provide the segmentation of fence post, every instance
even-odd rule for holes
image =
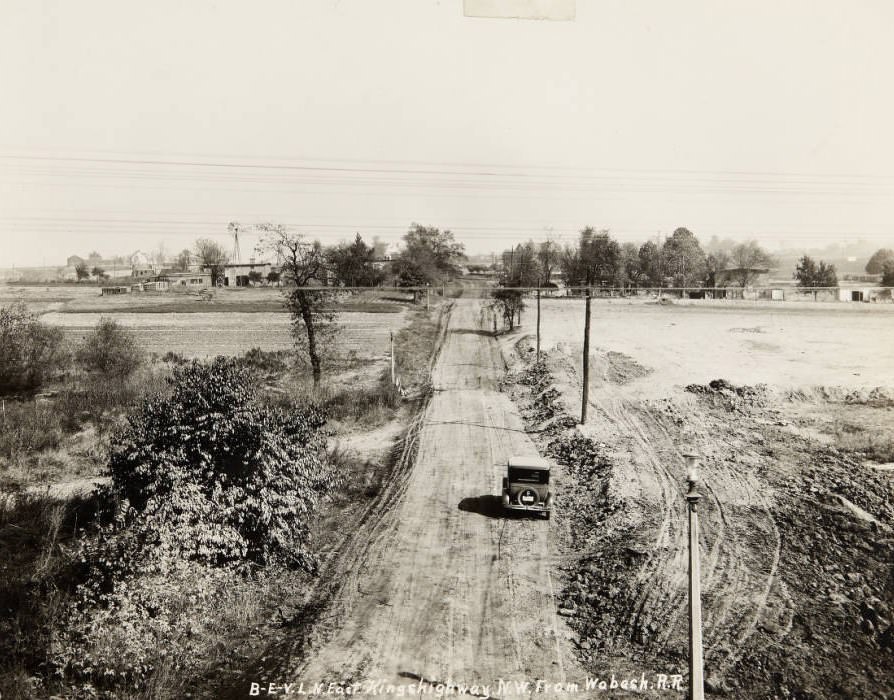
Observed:
[[[393,386],[395,383],[395,367],[394,344],[394,335],[392,330],[390,333],[390,355],[391,375],[391,379]]]

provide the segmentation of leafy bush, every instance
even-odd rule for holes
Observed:
[[[283,410],[265,406],[257,395],[252,372],[235,360],[219,357],[211,363],[193,362],[174,368],[169,395],[148,398],[113,440],[110,461],[111,484],[104,495],[104,523],[93,536],[80,540],[77,555],[81,582],[62,616],[48,667],[55,676],[91,689],[140,689],[166,675],[187,676],[203,650],[227,637],[227,629],[252,616],[259,583],[269,576],[262,566],[270,563],[312,570],[316,564],[308,546],[309,523],[318,501],[336,483],[325,453],[324,415],[311,408]]]
[[[85,339],[77,351],[77,359],[82,366],[89,371],[98,373],[105,377],[120,379],[133,373],[143,361],[143,355],[131,333],[110,318],[101,318],[95,328]]]
[[[324,415],[311,407],[286,411],[262,405],[249,371],[234,360],[219,357],[209,364],[194,362],[174,369],[169,397],[156,396],[146,401],[112,443],[110,467],[112,493],[129,504],[126,524],[131,542],[118,536],[116,544],[138,552],[147,546],[213,565],[244,562],[263,564],[274,562],[313,568],[313,558],[306,545],[310,518],[319,500],[334,484],[333,472],[325,462]],[[119,551],[114,555],[127,558],[127,552]]]
[[[65,355],[62,345],[62,330],[41,323],[28,311],[22,301],[11,305],[0,307],[0,393],[5,394],[39,389],[52,374],[60,369]]]

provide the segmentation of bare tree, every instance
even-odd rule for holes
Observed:
[[[212,279],[212,285],[217,285],[223,274],[224,268],[229,259],[229,255],[222,246],[210,239],[198,239],[195,244],[195,253],[200,265],[210,271]]]
[[[290,233],[280,224],[265,223],[256,226],[263,234],[259,249],[273,254],[279,262],[280,273],[285,284],[283,291],[286,306],[292,317],[292,333],[298,345],[306,350],[311,365],[314,386],[318,387],[322,373],[322,361],[321,348],[327,346],[335,333],[334,314],[325,309],[325,303],[333,292],[324,288],[307,289],[315,285],[322,285],[327,278],[326,255],[319,241],[307,241],[302,235]]]
[[[188,271],[190,265],[192,260],[192,252],[188,249],[183,249],[178,255],[176,260],[175,267],[178,271],[184,272]]]
[[[771,255],[754,241],[747,242],[735,245],[730,252],[729,258],[733,268],[730,272],[730,278],[742,287],[749,286],[762,273],[772,267],[775,263]]]
[[[561,253],[559,246],[553,240],[546,240],[541,242],[537,251],[537,258],[541,279],[538,286],[545,286],[550,284],[553,273],[559,265]]]

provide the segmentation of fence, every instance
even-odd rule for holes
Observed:
[[[894,287],[886,287],[856,284],[846,284],[838,287],[800,287],[788,286],[732,287],[627,287],[594,286],[588,287],[592,298],[659,298],[728,301],[809,302],[878,302],[891,303],[894,299]],[[412,294],[416,303],[423,303],[435,297],[454,298],[458,297],[486,299],[491,298],[494,291],[500,287],[493,285],[460,283],[442,286],[415,286],[401,287],[389,286],[367,287],[302,287],[307,290],[334,294],[366,291],[393,292]],[[542,298],[583,298],[588,288],[584,286],[564,287],[552,286],[548,287],[511,287],[527,296],[532,296],[539,291]]]

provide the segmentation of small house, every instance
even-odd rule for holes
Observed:
[[[249,286],[251,273],[259,273],[265,281],[271,270],[271,263],[251,261],[247,263],[229,263],[224,266],[223,275],[223,286],[240,287]]]

